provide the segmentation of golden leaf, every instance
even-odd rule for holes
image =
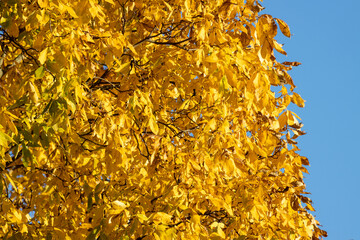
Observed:
[[[203,28],[202,26],[198,34],[198,38],[203,41],[205,40],[206,36],[206,29],[203,25]]]
[[[66,9],[69,14],[74,18],[78,18],[78,17],[73,8],[69,6],[67,6]]]
[[[47,56],[48,48],[46,48],[40,52],[39,57],[38,59],[41,65],[43,65],[45,62],[47,58]]]
[[[3,146],[7,146],[8,142],[14,142],[14,140],[8,135],[0,130],[0,145]]]
[[[287,55],[287,54],[282,48],[283,45],[278,43],[274,38],[273,43],[273,45],[276,50],[282,54]]]
[[[154,116],[151,116],[149,119],[149,126],[151,130],[154,134],[158,134],[159,130],[156,120]]]
[[[112,0],[104,0],[107,2],[113,5],[115,5],[115,2]]]
[[[295,93],[293,93],[292,100],[292,102],[296,104],[296,105],[300,107],[304,107],[305,106],[305,102],[301,97],[299,94]]]
[[[44,9],[47,8],[48,4],[48,0],[39,0],[37,1],[40,7]]]
[[[281,31],[285,36],[290,38],[291,36],[290,30],[289,27],[283,20],[276,18],[276,20],[278,23]]]

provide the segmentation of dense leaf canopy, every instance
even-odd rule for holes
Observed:
[[[296,138],[304,134],[299,116],[287,109],[290,103],[303,107],[305,101],[294,91],[295,87],[288,71],[299,62],[277,62],[273,51],[286,54],[281,45],[274,38],[278,32],[290,38],[290,29],[284,21],[261,13],[262,7],[256,0],[135,0],[86,0],[82,1],[56,0],[2,0],[0,4],[0,115],[0,237],[16,239],[281,239],[318,239],[326,235],[310,212],[314,210],[305,190],[303,175],[308,164],[307,158],[299,155]]]

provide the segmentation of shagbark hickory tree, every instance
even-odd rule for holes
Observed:
[[[0,172],[0,237],[6,239],[309,239],[319,239],[326,235],[310,212],[314,210],[305,190],[303,175],[308,164],[307,158],[299,155],[296,138],[304,133],[298,116],[287,108],[290,103],[303,107],[305,101],[294,91],[295,86],[288,72],[297,62],[277,62],[274,51],[286,54],[281,45],[273,38],[280,32],[290,38],[289,26],[283,21],[261,13],[262,7],[257,0],[135,0],[88,0],[80,1],[58,0],[2,0],[0,4],[0,39],[1,43],[0,74]],[[273,92],[271,86],[278,86],[279,93]]]

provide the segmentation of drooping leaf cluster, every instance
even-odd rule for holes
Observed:
[[[308,164],[307,158],[299,155],[296,138],[304,133],[298,116],[287,109],[290,103],[303,107],[305,101],[294,91],[295,86],[288,72],[297,62],[278,63],[273,52],[286,53],[274,38],[280,32],[290,38],[290,29],[284,21],[261,13],[262,7],[257,0],[171,0],[92,0],[80,1],[58,0],[0,0],[0,159],[0,237],[18,239],[260,239],[318,239],[326,235],[310,212],[314,210],[305,190],[303,175]]]

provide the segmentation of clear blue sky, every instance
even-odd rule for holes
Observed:
[[[261,4],[266,8],[263,12],[286,21],[290,27],[293,36],[289,39],[278,37],[278,41],[285,44],[284,48],[289,55],[282,59],[288,61],[299,61],[303,64],[290,72],[297,87],[297,92],[307,101],[304,109],[294,108],[295,112],[299,113],[305,125],[304,130],[308,133],[299,140],[301,154],[308,157],[311,165],[308,169],[311,175],[306,175],[305,182],[313,200],[316,211],[315,215],[329,235],[328,240],[360,240],[360,115],[360,20],[359,16],[360,0],[354,0],[341,1],[329,0],[303,1],[299,0],[266,0]]]

